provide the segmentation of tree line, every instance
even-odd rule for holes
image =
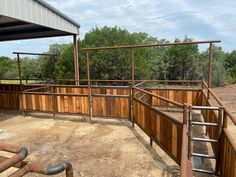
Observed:
[[[200,50],[198,45],[195,44],[191,45],[186,45],[166,46],[146,48],[139,48],[135,49],[135,79],[185,80],[207,80],[208,72],[209,54],[209,50]],[[57,57],[43,57],[33,58],[25,57],[21,59],[22,79],[29,79],[45,80],[56,79],[74,79],[74,65],[73,44],[54,44],[49,47],[48,53],[53,54]],[[170,43],[165,39],[158,39],[150,36],[146,33],[141,32],[137,33],[131,33],[127,30],[116,27],[105,27],[101,28],[94,28],[86,34],[83,40],[79,40],[79,65],[81,79],[86,79],[86,66],[85,53],[80,49],[88,47],[98,47],[124,45],[147,44]],[[130,49],[117,49],[115,50],[107,50],[90,52],[90,67],[92,79],[129,80],[131,77]],[[223,51],[222,47],[217,46],[213,46],[213,57],[212,78],[214,86],[222,86],[225,82],[229,83],[236,82],[236,50],[229,52]],[[12,59],[5,57],[0,57],[0,79],[18,79],[18,71],[16,58]],[[193,39],[186,37],[182,40],[176,38],[174,42],[191,42]]]

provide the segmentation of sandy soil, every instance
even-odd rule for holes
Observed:
[[[49,115],[44,115],[40,114],[23,117],[16,112],[6,112],[0,111],[1,122],[0,125],[0,141],[15,144],[19,146],[26,146],[31,154],[27,157],[27,161],[32,161],[44,164],[56,164],[61,161],[66,160],[72,163],[74,170],[74,176],[101,177],[149,177],[166,176],[170,177],[179,175],[179,167],[162,151],[154,144],[154,148],[149,147],[149,138],[136,126],[134,130],[127,121],[123,120],[99,119],[95,119],[93,124],[86,123],[83,118],[61,116],[54,119]],[[0,176],[5,176],[16,169],[12,168]],[[33,176],[43,176],[36,174],[29,174],[28,177]],[[64,176],[64,174],[59,174],[58,176]]]
[[[234,85],[227,85],[224,87],[220,87],[212,89],[214,90],[214,91],[225,104],[233,114],[236,118],[236,84],[232,84]],[[236,127],[233,123],[233,122],[229,120],[228,123],[228,129],[230,132],[236,144]]]

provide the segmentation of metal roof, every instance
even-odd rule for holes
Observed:
[[[67,20],[79,28],[80,28],[80,24],[76,22],[72,19],[65,15],[60,11],[55,8],[49,4],[42,0],[35,0],[37,1],[44,6],[49,9],[53,11],[63,18]]]
[[[25,39],[45,37],[60,36],[78,34],[79,32],[80,25],[47,3],[41,0],[1,0],[0,5],[0,41],[14,40],[19,39]]]

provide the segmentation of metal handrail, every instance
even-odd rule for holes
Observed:
[[[133,87],[133,89],[143,92],[152,96],[156,98],[167,102],[177,106],[179,107],[183,107],[184,105],[180,103],[169,99],[161,96],[157,95],[154,94],[139,88],[135,87]]]

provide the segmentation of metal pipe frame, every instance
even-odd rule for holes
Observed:
[[[0,173],[4,171],[18,163],[22,161],[26,158],[28,154],[28,150],[26,148],[22,147],[19,148],[13,145],[5,144],[0,143],[0,150],[3,151],[14,153],[15,153],[17,154],[12,157],[7,159],[0,163]]]
[[[129,48],[137,48],[150,47],[167,46],[180,45],[184,45],[201,44],[215,43],[219,43],[222,41],[218,40],[210,40],[208,41],[203,41],[189,42],[185,42],[169,43],[152,44],[133,45],[121,46],[104,47],[90,48],[82,48],[83,51],[96,51],[100,50],[115,49],[120,49],[124,48],[122,49]]]
[[[73,177],[73,169],[71,164],[67,162],[64,162],[60,164],[53,166],[43,167],[41,164],[35,163],[30,164],[30,163],[23,161],[27,156],[28,155],[28,151],[26,148],[22,147],[18,147],[14,145],[2,143],[0,143],[0,151],[4,151],[17,154],[10,158],[0,156],[0,173],[6,170],[11,167],[15,167],[20,169],[9,176],[11,177],[20,177],[28,173],[33,172],[42,174],[47,175],[54,175],[62,172],[65,171],[66,175],[66,177]]]
[[[71,164],[72,163],[64,162],[63,163],[53,166],[44,167],[43,165],[36,163],[31,163],[33,164],[26,162],[22,161],[24,164],[25,165],[21,167],[15,172],[8,177],[20,177],[25,175],[29,173],[36,173],[46,175],[55,175],[63,172],[64,170],[65,172],[66,177],[73,177],[73,168]],[[12,167],[20,167],[16,165]]]
[[[212,74],[212,65],[213,51],[213,47],[212,49],[213,45],[214,44],[210,43],[209,48],[209,58],[208,73],[208,88],[211,88],[212,78],[211,80]],[[209,100],[210,96],[209,90],[208,89],[207,97]]]
[[[169,99],[161,96],[157,95],[154,94],[139,88],[135,87],[134,86],[134,90],[137,90],[152,96],[156,98],[167,102],[177,106],[179,107],[183,107],[184,105],[180,103]]]
[[[54,54],[41,53],[37,53],[23,52],[13,52],[13,54],[14,54],[18,55],[16,54],[23,55],[31,55],[44,56],[57,56]]]
[[[93,105],[92,94],[92,89],[90,79],[90,63],[89,52],[86,52],[86,56],[87,68],[87,78],[88,82],[89,94],[88,102],[89,108],[88,106],[89,111],[88,109],[89,113],[89,122],[91,123],[93,115],[93,107],[92,103]]]
[[[74,50],[74,69],[75,81],[75,85],[79,85],[79,67],[78,52],[78,46],[77,35],[73,35]]]

